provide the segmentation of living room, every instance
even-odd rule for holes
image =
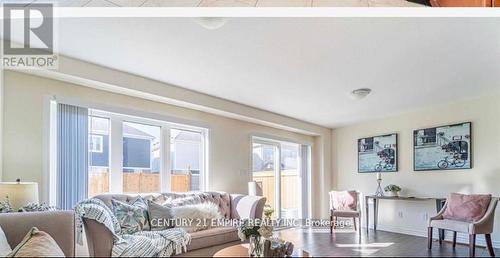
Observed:
[[[498,199],[500,140],[500,21],[497,8],[420,8],[437,2],[405,4],[373,1],[385,7],[314,7],[321,1],[308,1],[307,7],[290,7],[286,0],[272,8],[224,7],[203,0],[186,7],[188,1],[157,1],[170,7],[114,7],[90,1],[48,1],[4,6],[1,85],[0,256],[201,256],[205,257],[286,256],[302,257],[319,256],[493,256],[500,251],[500,222],[495,210]],[[27,37],[20,28],[35,21],[42,30],[31,30]],[[19,10],[39,12],[25,23]],[[121,1],[102,1],[118,5]]]

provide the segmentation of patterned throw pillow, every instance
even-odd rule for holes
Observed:
[[[129,204],[115,200],[112,201],[113,212],[120,224],[122,234],[132,234],[144,230],[145,226],[149,227],[148,223],[147,214],[147,203],[145,210],[142,204],[146,202],[141,198]]]
[[[129,203],[134,206],[139,207],[143,209],[144,216],[146,217],[146,223],[144,226],[143,230],[150,230],[149,217],[148,209],[148,205],[146,200],[140,196],[138,196],[138,197],[130,201]]]

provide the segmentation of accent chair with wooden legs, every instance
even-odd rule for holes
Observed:
[[[360,196],[360,192],[356,191],[329,191],[330,207],[330,232],[332,235],[336,223],[338,218],[352,218],[353,222],[354,230],[359,232],[361,236],[361,217]],[[358,220],[358,223],[355,221]]]
[[[457,232],[465,233],[469,235],[469,253],[470,257],[475,257],[476,235],[484,234],[488,250],[491,257],[495,257],[491,239],[491,234],[493,231],[495,211],[498,202],[498,198],[491,198],[489,204],[486,204],[487,209],[483,216],[476,220],[468,222],[467,221],[457,220],[447,218],[446,213],[449,205],[448,200],[441,211],[434,217],[430,218],[428,226],[428,249],[432,248],[433,228],[438,229],[453,231],[453,248],[456,248],[456,242]],[[442,245],[442,239],[439,237],[439,244]]]

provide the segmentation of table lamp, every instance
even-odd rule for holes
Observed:
[[[257,182],[253,181],[249,182],[248,183],[248,195],[251,196],[262,196],[263,194],[262,188],[259,186]]]
[[[2,202],[6,198],[8,198],[10,204],[15,212],[20,208],[29,203],[37,203],[37,205],[39,201],[38,192],[38,184],[35,182],[21,182],[20,179],[17,179],[16,182],[0,182],[0,199]]]

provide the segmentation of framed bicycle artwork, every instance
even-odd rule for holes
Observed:
[[[423,129],[414,130],[414,171],[439,170],[447,170],[468,169],[472,168],[472,147],[471,122],[462,123],[449,125]]]
[[[393,134],[383,135],[358,139],[358,173],[390,172],[398,172],[398,153],[397,134]]]

